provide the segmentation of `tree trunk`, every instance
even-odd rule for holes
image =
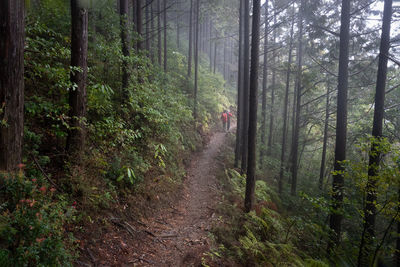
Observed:
[[[145,44],[147,52],[148,53],[150,52],[150,26],[149,21],[150,17],[149,14],[149,10],[150,0],[146,0],[145,5],[146,5],[145,8],[145,31],[146,29],[145,38]],[[152,35],[153,33],[153,32],[151,33]]]
[[[128,67],[128,62],[126,58],[130,56],[129,42],[128,25],[128,1],[126,0],[120,0],[120,18],[121,34],[122,52],[124,57],[123,61],[122,72],[123,72],[122,77],[122,95],[123,101],[121,102],[126,102],[129,96],[127,91],[129,80],[130,75],[129,74]]]
[[[273,52],[272,67],[273,65],[272,72],[272,77],[271,96],[270,117],[269,132],[267,150],[267,155],[271,156],[272,152],[273,133],[274,125],[274,107],[275,97],[276,77],[276,29],[277,31],[276,27],[273,32],[273,45],[274,49]],[[274,27],[277,24],[276,13],[274,15]],[[276,5],[275,8],[276,10]]]
[[[139,38],[137,42],[137,51],[139,51],[143,49],[143,38],[142,34],[143,30],[142,15],[142,1],[140,0],[135,0],[137,1],[136,6],[136,30]]]
[[[299,8],[299,18],[298,25],[299,29],[298,44],[297,58],[298,62],[297,65],[296,86],[295,84],[297,94],[296,99],[296,111],[293,143],[292,144],[292,148],[291,171],[292,175],[291,186],[291,195],[296,195],[297,185],[298,161],[298,150],[299,140],[300,124],[301,106],[302,86],[301,82],[302,74],[303,45],[303,17],[302,19],[303,11],[303,0],[300,0],[301,4]]]
[[[210,24],[209,35],[210,40],[209,41],[209,58],[210,68],[210,72],[212,72],[212,61],[213,63],[212,58],[212,28],[213,24],[211,20]]]
[[[167,72],[167,61],[168,57],[167,44],[167,27],[168,29],[167,20],[167,0],[164,0],[164,72]]]
[[[198,65],[199,43],[199,26],[200,4],[200,0],[196,0],[196,20],[195,39],[195,52],[194,56],[195,64],[195,68],[194,95],[194,110],[193,112],[195,121],[197,118],[197,102],[198,82]]]
[[[297,102],[296,104],[297,96],[297,84],[295,84],[293,92],[292,114],[291,119],[291,142],[289,159],[287,166],[286,165],[287,170],[291,170],[291,159],[292,161],[294,150],[293,152],[294,145],[293,147],[295,135],[296,117],[296,112]],[[289,181],[287,182],[291,183],[291,176],[289,176]]]
[[[152,63],[155,64],[155,60],[154,37],[153,38],[155,31],[155,21],[153,5],[154,0],[148,0],[151,1],[150,5],[151,23],[150,48],[150,55]]]
[[[223,44],[224,44],[223,51],[223,75],[225,81],[226,79],[226,39],[224,38],[226,38],[224,35]]]
[[[193,24],[192,26],[193,20],[193,0],[190,0],[190,4],[189,25],[189,38],[188,57],[188,75],[189,79],[191,77],[192,69],[192,46],[193,36],[192,38],[193,32]]]
[[[260,0],[253,0],[253,8],[252,29],[251,62],[250,80],[249,109],[249,117],[248,140],[248,161],[246,181],[245,204],[245,211],[248,212],[253,208],[254,200],[255,183],[256,161],[256,150],[257,128],[257,118],[258,96],[258,79],[259,57],[260,29]]]
[[[132,24],[133,32],[137,32],[137,0],[132,0]],[[136,48],[137,44],[134,44],[135,48]],[[121,4],[120,5],[121,7]]]
[[[397,224],[397,231],[396,244],[395,261],[397,267],[400,267],[400,221],[398,221]],[[398,204],[397,211],[400,215],[400,187],[399,185],[398,194]],[[398,167],[400,167],[399,165]]]
[[[248,153],[248,139],[249,117],[249,40],[250,36],[249,31],[249,20],[250,22],[249,13],[249,0],[244,0],[244,57],[243,62],[244,68],[243,73],[243,84],[244,82],[243,89],[243,112],[242,145],[242,150],[241,173],[247,173]]]
[[[162,65],[162,45],[161,36],[162,32],[161,23],[161,0],[157,0],[157,26],[158,30],[157,34],[158,48],[158,63],[161,68]]]
[[[261,135],[260,158],[260,165],[262,164],[265,152],[265,147],[266,127],[266,120],[267,98],[267,82],[268,68],[267,70],[268,64],[267,65],[268,55],[268,30],[269,32],[268,17],[269,13],[268,12],[268,0],[267,0],[265,4],[265,9],[264,42],[264,46],[263,69],[262,92],[262,99],[261,118]]]
[[[0,3],[0,96],[1,109],[0,116],[0,171],[13,171],[17,169],[18,164],[22,163],[21,153],[22,154],[23,133],[24,115],[23,111],[24,107],[24,33],[25,29],[24,12],[24,0],[2,0]]]
[[[330,102],[329,104],[330,94],[330,87],[328,83],[327,86],[326,105],[326,111],[325,115],[324,128],[323,147],[321,163],[320,169],[319,188],[321,191],[323,188],[323,183],[325,171],[326,157],[327,146],[328,136],[329,116],[329,108]]]
[[[284,101],[283,110],[283,126],[281,154],[281,159],[278,190],[280,194],[281,192],[282,194],[283,186],[283,181],[285,165],[285,157],[287,137],[287,129],[288,111],[288,107],[289,103],[288,103],[290,83],[290,78],[292,59],[293,39],[294,17],[294,6],[293,8],[293,13],[289,41],[289,48],[288,63],[286,77],[286,84]]]
[[[216,72],[216,68],[217,56],[217,47],[218,43],[217,40],[214,43],[214,57],[213,70],[213,74],[217,73]],[[216,31],[216,40],[217,38],[218,40],[218,36]]]
[[[78,164],[84,151],[86,133],[84,119],[86,115],[86,94],[87,72],[88,42],[88,10],[80,5],[78,0],[71,0],[71,67],[79,67],[82,71],[73,71],[70,75],[71,84],[76,84],[76,88],[71,88],[69,91],[69,102],[70,108],[69,115],[71,119],[70,129],[68,133],[66,148],[69,155]]]
[[[243,27],[243,16],[244,2],[241,0],[239,0],[239,39],[238,70],[238,81],[237,85],[238,89],[237,108],[237,126],[236,133],[235,156],[234,164],[235,168],[239,168],[239,163],[241,156],[241,149],[242,151],[241,143],[242,139],[243,117],[242,111],[243,103]]]
[[[346,158],[346,147],[347,125],[347,99],[348,83],[349,41],[350,11],[350,0],[342,0],[341,15],[340,41],[338,85],[337,108],[336,139],[334,166],[334,172],[332,186],[332,211],[330,215],[330,227],[333,231],[328,246],[328,253],[330,253],[334,247],[338,245],[340,241],[341,229],[341,224],[343,216],[341,210],[343,205],[344,169],[342,163]]]
[[[379,173],[379,168],[381,155],[381,151],[379,151],[380,142],[382,141],[382,134],[384,114],[385,90],[386,87],[388,55],[390,46],[390,32],[392,12],[392,0],[385,0],[381,38],[378,68],[376,86],[373,126],[372,133],[371,149],[369,157],[368,180],[366,190],[367,195],[366,198],[364,232],[366,233],[362,237],[362,241],[360,247],[360,254],[358,264],[358,266],[365,266],[374,263],[370,262],[370,255],[373,249],[375,234],[376,207],[377,195],[377,181]]]
[[[176,25],[177,41],[177,47],[179,50],[180,46],[180,32],[179,13],[180,9],[179,11],[180,4],[179,0],[176,0],[175,4],[176,6]]]

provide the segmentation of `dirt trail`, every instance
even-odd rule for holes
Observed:
[[[131,261],[120,266],[201,266],[201,261],[202,255],[209,247],[208,232],[215,217],[215,207],[218,202],[218,190],[215,174],[217,166],[216,158],[220,148],[224,141],[226,134],[219,132],[213,135],[208,145],[203,151],[194,157],[187,172],[187,177],[184,183],[183,195],[179,202],[168,210],[166,210],[143,222],[141,231],[147,233],[133,248],[129,248]]]

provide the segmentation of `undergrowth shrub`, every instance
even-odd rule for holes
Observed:
[[[305,253],[297,247],[301,235],[297,234],[302,228],[295,219],[284,217],[278,212],[282,205],[278,196],[272,188],[270,188],[266,182],[260,180],[256,181],[255,200],[255,211],[245,214],[242,208],[244,200],[245,184],[245,177],[241,175],[234,169],[226,169],[221,181],[225,188],[225,193],[224,198],[230,202],[223,201],[218,211],[222,214],[220,221],[213,229],[213,236],[219,247],[212,250],[207,254],[211,260],[222,258],[230,259],[243,265],[260,266],[296,266],[327,267],[328,265],[320,259],[313,259],[316,255],[310,256]],[[206,260],[203,265],[207,266]]]
[[[65,230],[64,225],[74,220],[75,216],[75,207],[76,203],[69,204],[66,199],[59,195],[56,195],[56,189],[48,186],[46,182],[41,177],[35,178],[29,178],[22,173],[22,165],[20,172],[14,175],[8,174],[2,174],[0,177],[1,184],[0,191],[1,206],[0,204],[0,266],[71,266],[72,257],[70,251],[65,247],[65,243],[72,244],[73,240]]]

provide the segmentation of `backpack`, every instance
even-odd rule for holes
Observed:
[[[222,117],[223,121],[226,122],[227,120],[227,114],[225,113],[223,113],[221,117]]]

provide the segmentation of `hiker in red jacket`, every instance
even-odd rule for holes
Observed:
[[[228,116],[226,110],[223,110],[225,111],[221,114],[221,118],[223,127],[223,131],[226,131],[226,125],[228,120]]]

